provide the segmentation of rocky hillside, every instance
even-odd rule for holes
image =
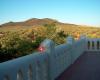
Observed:
[[[47,18],[41,19],[33,18],[22,22],[9,22],[1,25],[1,27],[15,26],[34,26],[41,25],[54,23],[59,24],[61,23],[56,20]]]

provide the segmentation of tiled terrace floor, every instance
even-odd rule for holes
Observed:
[[[55,80],[100,80],[100,52],[83,52],[85,53],[81,56],[80,57],[74,64],[67,69],[64,71],[66,72],[64,72]]]

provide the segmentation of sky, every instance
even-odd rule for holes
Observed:
[[[31,18],[50,18],[55,19],[61,22],[77,24],[85,25],[96,26],[100,26],[100,0],[0,0],[0,24],[2,24],[6,22],[12,21],[16,22],[20,21],[24,21]]]

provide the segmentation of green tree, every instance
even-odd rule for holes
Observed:
[[[54,23],[50,24],[45,24],[44,26],[46,29],[45,33],[47,38],[53,39],[55,37],[56,33],[56,24]]]

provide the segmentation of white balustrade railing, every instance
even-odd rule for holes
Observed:
[[[7,61],[2,63],[0,63],[0,80],[54,80],[56,78],[66,69],[77,60],[78,57],[85,51],[87,47],[86,40],[84,37],[82,37],[77,41],[75,41],[72,37],[68,37],[67,42],[67,43],[56,46],[55,45],[53,41],[51,40],[46,39],[43,43],[40,44],[45,48],[45,51],[43,52],[34,53],[29,55],[25,56],[12,60]]]
[[[87,51],[100,51],[100,38],[90,39],[87,38],[86,40],[87,42]]]

